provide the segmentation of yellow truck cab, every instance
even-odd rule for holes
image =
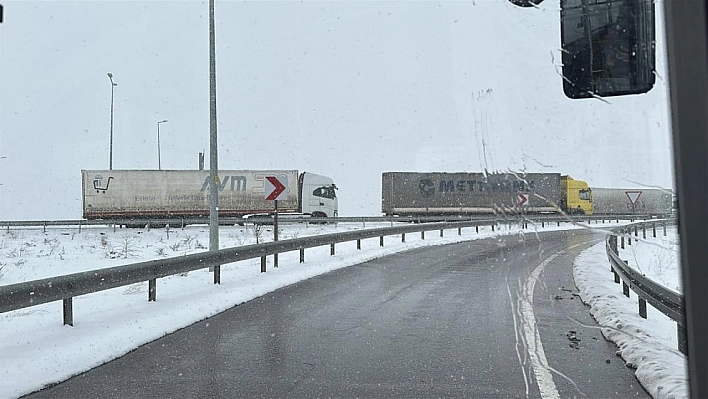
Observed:
[[[577,180],[568,175],[562,175],[561,180],[562,202],[561,207],[567,214],[579,214],[592,215],[594,210],[591,190],[586,182],[581,180]]]

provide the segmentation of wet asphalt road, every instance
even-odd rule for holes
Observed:
[[[648,396],[632,373],[615,354],[616,347],[603,339],[587,309],[580,301],[572,279],[572,262],[579,252],[602,239],[602,235],[582,230],[490,239],[409,251],[326,274],[282,289],[159,339],[111,362],[28,397],[37,398],[232,397],[408,397],[415,398],[446,397],[488,398],[553,397],[627,398]],[[533,345],[545,353],[555,391],[548,393],[548,380],[536,374],[524,334],[523,291],[533,270],[553,254],[536,281],[532,304],[541,345]]]

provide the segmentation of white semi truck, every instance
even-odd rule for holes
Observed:
[[[210,172],[206,170],[82,170],[83,218],[88,219],[115,219],[119,218],[146,219],[208,216],[210,207]],[[302,213],[316,217],[332,217],[338,215],[337,187],[331,178],[308,172],[300,173],[296,170],[222,170],[218,172],[219,206],[219,216],[230,217],[273,212],[274,206],[273,201],[265,200],[265,176],[277,176],[281,182],[287,182],[288,198],[278,202],[279,213]]]

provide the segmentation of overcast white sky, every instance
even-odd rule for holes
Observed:
[[[379,215],[382,171],[442,171],[519,170],[570,174],[596,187],[672,186],[672,166],[666,93],[663,30],[658,31],[658,84],[649,94],[610,100],[611,104],[595,100],[568,100],[563,94],[560,73],[560,35],[558,1],[546,1],[537,9],[520,9],[503,0],[446,2],[244,2],[216,0],[219,155],[219,169],[296,169],[330,175],[340,188],[340,215]],[[157,120],[168,119],[160,128],[162,169],[197,169],[198,152],[209,149],[208,22],[206,1],[44,1],[5,1],[5,20],[0,26],[0,162],[0,219],[81,218],[81,169],[108,169],[111,84],[106,74],[112,72],[116,81],[113,169],[157,169]]]

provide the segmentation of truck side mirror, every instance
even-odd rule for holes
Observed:
[[[561,26],[563,89],[566,96],[573,99],[647,93],[655,84],[655,13],[653,0],[608,0],[601,2],[590,0],[561,0]]]

